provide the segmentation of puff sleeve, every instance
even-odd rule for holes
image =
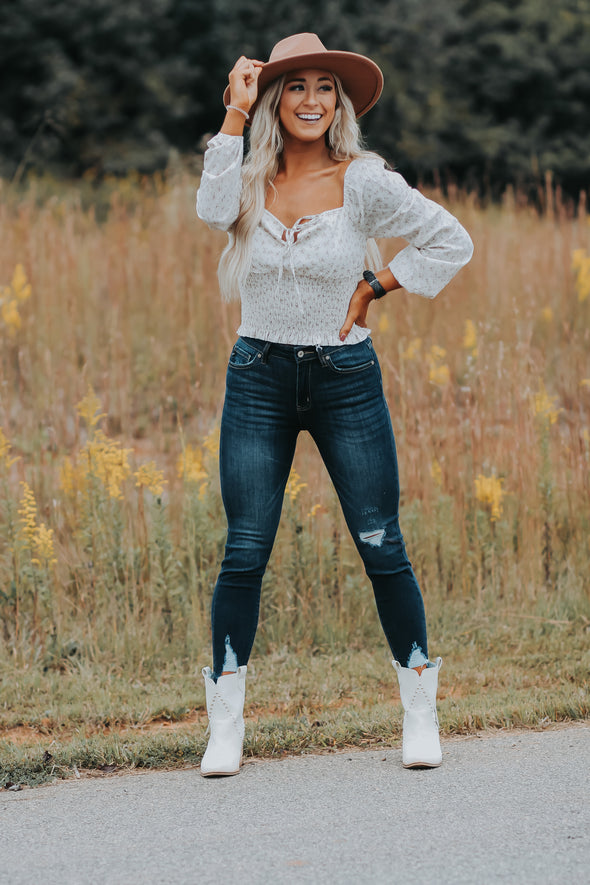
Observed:
[[[197,195],[196,209],[199,217],[211,227],[225,231],[233,224],[239,214],[241,191],[241,175],[243,156],[243,137],[218,133],[208,143],[204,158],[204,166]]]
[[[367,237],[381,238],[390,237],[401,237],[409,243],[388,265],[398,282],[409,291],[433,299],[470,259],[473,252],[473,243],[468,233],[451,213],[410,186],[400,174],[387,169],[379,159],[371,159],[366,162],[359,195],[360,222]]]

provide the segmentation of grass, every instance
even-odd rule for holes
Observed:
[[[209,663],[209,605],[224,542],[224,520],[217,479],[217,433],[227,358],[238,321],[239,306],[222,304],[213,280],[224,236],[201,225],[194,216],[195,177],[177,169],[164,176],[61,185],[36,179],[21,189],[0,185],[0,755],[3,782],[34,782],[101,765],[175,765],[198,761],[204,742],[204,694],[199,669]],[[401,525],[426,600],[432,653],[443,655],[441,721],[445,733],[588,717],[588,656],[590,539],[590,223],[582,202],[576,211],[553,194],[543,215],[510,192],[499,206],[480,206],[472,195],[455,193],[446,198],[475,241],[475,258],[433,303],[402,292],[373,306],[370,319],[398,444],[402,490]],[[301,437],[279,534],[264,584],[263,608],[247,692],[251,711],[245,751],[262,755],[398,740],[400,717],[393,696],[393,677],[368,586],[323,467],[309,439]],[[383,254],[390,257],[402,244],[384,241]]]
[[[16,783],[32,785],[90,770],[175,767],[198,764],[205,747],[206,717],[202,679],[194,662],[179,661],[162,668],[131,675],[120,668],[72,662],[61,671],[42,672],[37,668],[3,674],[4,711],[0,719],[0,786]],[[439,612],[437,648],[446,660],[440,677],[439,712],[442,735],[471,734],[485,730],[514,727],[543,728],[549,723],[590,718],[588,619],[568,620],[539,615],[524,617],[492,608],[474,615],[469,606],[454,606],[452,612]],[[355,649],[334,654],[280,652],[252,656],[247,685],[245,756],[264,757],[351,747],[390,746],[400,740],[402,714],[390,659],[380,641],[378,650]]]

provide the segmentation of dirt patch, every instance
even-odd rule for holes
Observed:
[[[159,717],[144,723],[113,725],[88,724],[75,727],[53,727],[42,723],[38,725],[21,725],[0,729],[0,739],[18,745],[40,744],[51,740],[69,741],[74,735],[87,738],[95,735],[130,734],[155,734],[160,733],[188,731],[195,728],[206,728],[206,715],[201,712],[194,712],[182,720],[174,721]]]

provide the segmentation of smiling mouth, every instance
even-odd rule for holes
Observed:
[[[321,114],[297,114],[296,116],[300,119],[309,122],[316,122],[320,120],[322,116]]]

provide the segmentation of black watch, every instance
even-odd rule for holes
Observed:
[[[363,277],[369,284],[373,290],[375,294],[375,299],[379,299],[386,295],[387,291],[380,283],[373,272],[370,270],[365,270],[363,273]]]

